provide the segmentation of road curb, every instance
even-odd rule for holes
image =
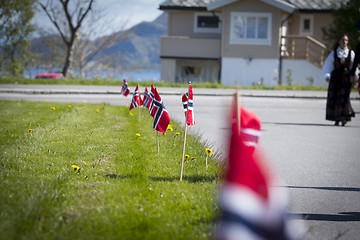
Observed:
[[[110,90],[79,90],[45,89],[38,90],[36,89],[0,89],[0,93],[13,94],[30,94],[34,95],[61,94],[91,94],[95,95],[100,94],[120,95],[122,91]],[[241,96],[246,97],[250,97],[273,98],[291,98],[312,99],[326,99],[326,93],[323,95],[315,95],[288,94],[285,92],[282,94],[277,94],[270,91],[266,94],[262,93],[242,93]],[[232,96],[233,94],[232,92],[226,93],[213,93],[215,92],[207,93],[202,92],[198,93],[194,93],[195,96]],[[184,93],[176,92],[161,91],[161,95],[177,95],[181,96]],[[350,99],[353,100],[360,100],[360,95],[359,97],[355,96],[351,96]],[[301,91],[297,92],[301,94]]]

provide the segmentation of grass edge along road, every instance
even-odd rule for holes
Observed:
[[[145,108],[133,109],[130,113],[127,107],[112,106],[104,104],[35,102],[19,101],[0,101],[1,106],[0,129],[1,136],[0,153],[1,162],[0,233],[1,239],[183,239],[213,239],[214,221],[218,215],[217,202],[217,194],[221,169],[213,155],[208,158],[208,168],[205,167],[206,151],[207,146],[199,141],[200,137],[189,135],[187,139],[186,153],[189,157],[185,164],[183,182],[179,180],[184,129],[175,122],[171,122],[172,126],[165,135],[159,134],[160,153],[157,155],[156,135],[152,126],[152,119]]]

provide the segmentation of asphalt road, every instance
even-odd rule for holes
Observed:
[[[284,181],[284,185],[278,187],[289,187],[291,206],[290,212],[296,221],[303,222],[307,227],[308,239],[360,239],[360,103],[357,93],[353,95],[352,105],[357,115],[354,119],[345,126],[333,126],[333,123],[325,120],[325,107],[326,101],[324,92],[306,93],[283,92],[279,93],[259,92],[258,97],[256,92],[246,91],[241,100],[241,104],[258,115],[262,122],[262,135],[260,139],[260,144],[267,158]],[[230,107],[232,90],[221,90],[217,96],[213,90],[201,90],[199,95],[194,88],[194,109],[196,125],[189,127],[189,131],[201,135],[203,140],[217,152],[226,156],[229,130],[228,123],[228,112]],[[114,105],[130,106],[131,96],[126,98],[113,92],[106,94],[88,92],[84,94],[41,94],[21,93],[0,91],[0,99],[21,99],[35,101],[80,102],[85,100],[89,103],[108,103]],[[181,103],[181,93],[187,89],[158,89],[160,93],[172,119],[184,123],[184,115]],[[7,88],[0,85],[0,90]],[[62,85],[59,89],[67,90]],[[19,90],[22,86],[15,87]]]

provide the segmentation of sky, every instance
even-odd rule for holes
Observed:
[[[164,12],[159,9],[159,5],[165,0],[95,0],[96,5],[100,6],[104,11],[105,22],[110,22],[116,26],[122,26],[125,28],[121,30],[124,30],[130,28],[135,25],[143,21],[153,21]],[[53,28],[52,23],[50,22],[42,9],[39,9],[35,16],[35,23],[40,26],[47,29],[49,28]],[[42,2],[46,3],[46,0],[39,0]]]

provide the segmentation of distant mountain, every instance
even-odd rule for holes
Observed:
[[[163,13],[158,18],[151,22],[142,22],[127,30],[116,33],[117,37],[116,43],[100,52],[96,57],[95,60],[108,56],[109,61],[119,62],[127,70],[137,69],[150,70],[160,70],[160,60],[159,56],[160,46],[160,37],[167,34],[167,13]],[[48,44],[46,44],[46,39],[57,39],[58,43],[61,42],[60,37],[56,35],[34,38],[31,45],[30,50],[44,56],[48,56],[51,52]],[[93,41],[98,41],[98,38]]]
[[[119,53],[119,58],[123,58],[121,62],[126,63],[127,67],[131,69],[140,68],[159,69],[160,63],[159,53],[160,49],[160,37],[167,34],[167,13],[164,13],[152,22],[142,22],[136,25],[128,30],[118,33],[119,41],[109,48],[105,49],[99,54],[98,58],[116,53]]]

